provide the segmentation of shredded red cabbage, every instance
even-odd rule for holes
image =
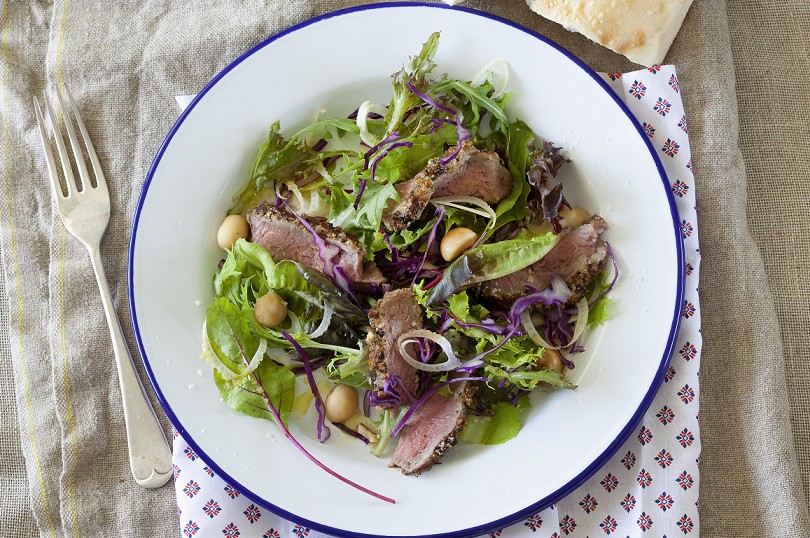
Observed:
[[[426,94],[419,91],[414,84],[410,80],[406,84],[410,90],[424,101],[431,106],[448,114],[454,116],[458,113],[456,111],[440,103]]]
[[[404,394],[409,403],[413,404],[416,400],[415,396],[411,394],[400,377],[395,375],[387,377],[384,383],[383,388],[380,394],[372,392],[370,398],[371,405],[383,408],[393,408],[402,405],[402,399],[401,394]]]
[[[349,428],[341,423],[333,423],[333,425],[343,432],[350,436],[358,439],[362,441],[366,444],[368,444],[371,442],[366,437],[359,433]]]
[[[374,146],[369,149],[364,155],[364,170],[368,169],[370,164],[370,160],[373,155],[383,147],[401,138],[400,134],[395,131],[388,135],[382,140]]]
[[[441,104],[437,101],[426,94],[419,91],[412,82],[408,81],[407,85],[412,92],[419,97],[429,105],[454,117],[454,122],[456,124],[457,142],[455,151],[450,155],[440,158],[441,166],[445,166],[457,156],[461,148],[461,144],[472,137],[470,130],[463,125],[460,112],[451,108]],[[434,129],[430,132],[434,132],[438,124],[434,122]],[[453,123],[448,120],[447,123]]]
[[[325,416],[325,406],[313,376],[308,354],[300,344],[288,333],[282,329],[281,334],[294,348],[304,366],[306,377],[311,391],[314,397],[316,410],[318,415],[317,428],[317,434],[318,440],[322,443],[326,441],[331,434],[329,427],[324,424]]]
[[[292,195],[292,191],[289,190],[286,185],[282,183],[279,189],[278,194],[273,204],[274,207],[279,208],[286,206],[289,200]]]
[[[371,409],[370,398],[372,391],[367,389],[364,391],[363,404],[363,413],[366,418],[370,417]]]
[[[409,252],[405,254],[409,257],[403,257],[395,262],[384,263],[378,266],[389,280],[398,284],[404,284],[406,280],[406,274],[411,274],[418,278],[423,278],[434,277],[443,273],[443,271],[438,269],[426,269],[422,266],[428,262],[434,262],[440,259],[439,254],[432,254],[420,253],[416,247]]]
[[[362,303],[357,297],[351,286],[349,278],[342,267],[338,265],[334,265],[334,275],[333,279],[336,284],[363,312],[368,312],[369,308]]]
[[[381,226],[379,230],[391,252],[391,262],[397,262],[399,258],[399,249],[396,248],[391,241],[390,237]]]
[[[329,357],[324,356],[313,360],[310,357],[310,370],[315,371],[327,365],[330,361]],[[292,371],[296,376],[305,373],[305,368],[303,367],[291,368]]]
[[[560,352],[560,356],[567,369],[575,369],[575,364],[566,357],[564,356],[562,352]],[[584,352],[584,348],[580,348],[583,350]]]
[[[517,406],[519,398],[525,394],[529,394],[531,392],[530,391],[518,389],[515,394],[510,401],[510,405],[514,406],[513,407]]]
[[[508,322],[505,328],[507,330],[501,342],[491,348],[483,351],[468,361],[467,368],[471,367],[479,362],[483,365],[483,358],[499,349],[512,337],[518,335],[522,335],[520,328],[521,324],[520,315],[525,309],[530,307],[537,303],[542,303],[548,305],[558,305],[562,304],[570,298],[571,293],[564,281],[559,275],[552,275],[551,280],[551,286],[545,290],[527,295],[520,298],[514,302],[507,316]]]
[[[430,282],[423,287],[423,290],[427,291],[437,285],[441,280],[443,276],[444,272],[442,271],[437,275],[435,279]]]
[[[367,114],[368,119],[377,120],[385,118],[383,116],[374,112],[370,112]],[[347,119],[357,119],[359,112],[359,107],[352,112],[347,116]]]
[[[383,150],[375,156],[371,163],[371,180],[373,181],[376,175],[376,168],[380,161],[389,154],[389,152],[396,148],[403,147],[411,148],[413,146],[412,142],[408,141],[398,141],[389,145]]]
[[[363,178],[359,178],[359,185],[356,197],[353,206],[355,210],[358,208],[360,200],[364,192],[367,185],[367,181]]]
[[[429,132],[431,134],[435,133],[436,130],[445,124],[455,124],[456,121],[445,118],[433,118],[431,120],[432,126]]]
[[[420,360],[422,363],[426,363],[430,362],[437,349],[436,345],[433,341],[423,338],[417,339],[420,353]]]
[[[430,232],[428,237],[424,255],[415,274],[411,284],[412,288],[415,284],[416,280],[424,265],[425,261],[436,238],[438,228],[445,215],[445,210],[443,206],[439,206],[434,214],[436,221]]]
[[[376,168],[380,161],[384,158],[394,149],[401,147],[412,147],[412,142],[408,141],[397,141],[400,137],[399,133],[393,132],[366,152],[364,156],[364,170],[371,169],[370,181],[374,181],[376,174]],[[361,178],[357,195],[354,204],[354,208],[357,209],[361,198],[367,185],[366,180]],[[373,159],[369,165],[370,157],[376,154]],[[381,152],[380,149],[387,145]]]
[[[439,332],[444,332],[450,328],[450,326],[455,325],[462,328],[472,328],[477,329],[496,335],[505,335],[509,330],[509,326],[497,325],[495,321],[489,318],[484,320],[480,324],[472,323],[466,323],[461,321],[450,312],[443,308],[441,309],[442,319]]]

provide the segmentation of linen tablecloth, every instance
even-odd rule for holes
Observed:
[[[29,98],[64,80],[82,103],[88,125],[113,189],[112,218],[102,252],[119,313],[129,334],[124,255],[139,187],[155,151],[174,120],[171,95],[193,93],[237,55],[266,36],[312,16],[360,2],[339,1],[242,3],[200,2],[176,8],[165,2],[94,4],[62,1],[3,4],[0,64],[3,73],[0,106],[3,132],[0,232],[3,265],[0,346],[0,477],[3,489],[0,534],[4,536],[174,536],[178,532],[172,488],[144,492],[130,479],[117,385],[103,318],[84,251],[64,231],[50,204]],[[702,366],[701,425],[703,448],[701,479],[701,531],[706,536],[810,536],[806,495],[810,479],[810,364],[804,331],[810,323],[808,246],[810,235],[807,141],[810,110],[806,105],[810,8],[803,0],[789,0],[772,5],[749,0],[705,0],[694,4],[666,61],[677,66],[682,84],[689,88],[685,104],[696,171],[698,213],[703,254],[701,281],[704,347]],[[598,71],[631,71],[630,62],[530,13],[522,0],[467,3],[540,31],[576,53]]]

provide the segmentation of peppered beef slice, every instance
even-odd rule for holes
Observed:
[[[405,361],[400,352],[397,343],[400,336],[409,331],[423,328],[423,317],[422,310],[411,290],[404,288],[387,292],[372,308],[369,313],[369,321],[370,327],[366,341],[369,349],[369,362],[371,370],[372,386],[375,392],[381,397],[385,382],[391,376],[398,376],[411,394],[416,394],[419,387],[419,376],[417,370]],[[406,395],[398,388],[400,398],[404,401],[408,401]]]
[[[446,165],[442,165],[440,159],[436,158],[430,160],[425,168],[411,179],[396,186],[401,202],[383,215],[383,222],[391,230],[400,231],[418,219],[431,198],[449,196],[473,196],[481,199],[489,204],[496,204],[508,194],[512,186],[511,176],[496,153],[490,151],[477,149],[470,141],[464,141],[457,156]],[[445,153],[445,157],[456,151],[454,146]]]
[[[404,475],[417,475],[428,470],[446,454],[457,442],[458,436],[466,424],[467,407],[463,401],[456,397],[446,397],[437,392],[429,397],[413,414],[401,430],[398,443],[389,466],[400,469]]]
[[[333,265],[341,267],[349,279],[355,282],[362,281],[363,273],[364,248],[357,239],[320,218],[303,217],[323,240],[326,245],[325,252],[319,252],[311,232],[291,213],[285,209],[276,207],[264,202],[248,215],[252,241],[260,245],[268,251],[275,261],[288,260],[297,262],[321,273],[325,272],[324,258],[331,261]]]

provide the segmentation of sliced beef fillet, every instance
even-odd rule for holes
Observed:
[[[373,262],[367,262],[364,266],[363,274],[359,282],[364,284],[379,285],[386,283],[388,281],[377,265]]]
[[[477,149],[470,141],[464,141],[457,156],[446,165],[442,165],[439,158],[431,159],[425,168],[411,179],[395,186],[402,202],[385,213],[383,223],[390,229],[397,231],[402,230],[418,219],[431,198],[447,196],[473,196],[481,199],[489,204],[496,204],[508,194],[512,186],[511,176],[496,153],[490,151]],[[453,146],[444,155],[449,157],[455,150]]]
[[[461,397],[441,395],[437,392],[428,398],[411,416],[400,432],[400,437],[389,466],[401,469],[402,473],[408,475],[412,474],[417,475],[429,469],[437,462],[456,444],[458,436],[466,424],[467,406]]]
[[[372,386],[377,396],[383,397],[385,381],[392,376],[398,376],[404,386],[413,396],[419,388],[419,372],[405,361],[400,353],[397,341],[401,335],[411,330],[423,328],[423,317],[422,310],[411,290],[405,288],[387,292],[372,308],[369,313],[370,327],[366,341],[369,348],[369,362],[372,380]],[[408,402],[407,396],[401,387],[396,387],[402,402]]]
[[[276,261],[285,260],[294,261],[325,274],[324,257],[335,266],[339,266],[351,281],[363,281],[364,273],[363,267],[364,249],[357,239],[338,228],[331,225],[323,218],[303,217],[323,240],[326,246],[325,251],[320,253],[311,232],[288,210],[263,202],[247,216],[251,231],[251,240],[265,248]]]
[[[564,232],[558,243],[542,259],[526,268],[506,276],[478,284],[478,294],[488,302],[502,308],[508,308],[517,299],[534,289],[541,290],[549,288],[552,274],[557,274],[564,278],[572,292],[569,304],[574,304],[581,299],[587,285],[602,269],[607,258],[607,247],[598,235],[607,229],[607,223],[600,217],[594,214],[589,221],[573,229]]]

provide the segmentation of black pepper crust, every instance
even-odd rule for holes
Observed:
[[[423,327],[422,311],[412,291],[406,288],[387,292],[368,312],[369,328],[366,341],[369,351],[369,361],[372,388],[377,396],[382,396],[385,383],[394,368],[394,374],[399,375],[406,387],[414,394],[418,391],[418,374],[413,367],[404,362],[396,347],[396,341],[404,332]]]
[[[411,179],[401,184],[398,190],[401,200],[392,210],[383,216],[383,223],[391,230],[396,232],[405,229],[419,218],[426,207],[434,191],[436,181],[447,171],[438,158],[434,158],[429,161],[425,169]]]
[[[435,446],[431,455],[423,464],[413,469],[406,470],[401,468],[401,472],[405,475],[419,476],[420,474],[429,470],[449,451],[457,444],[458,436],[466,425],[467,407],[464,406],[463,411],[457,419],[454,427],[451,432],[447,435]]]

